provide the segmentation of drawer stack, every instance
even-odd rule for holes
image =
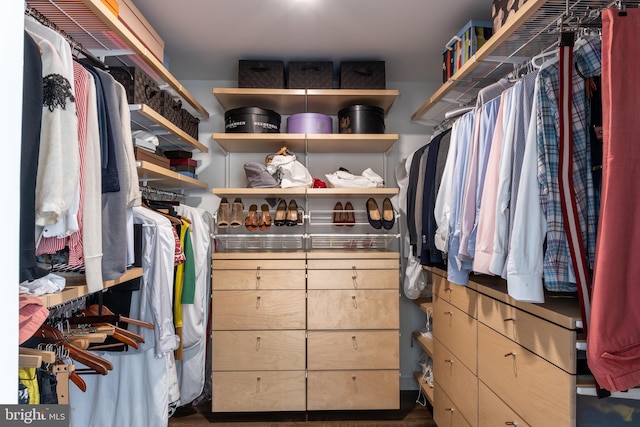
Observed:
[[[214,253],[212,291],[212,345],[213,397],[212,408],[214,412],[268,411],[292,411],[305,410],[305,365],[306,361],[305,340],[305,253],[299,252],[273,254],[270,259],[268,254],[261,253],[259,259],[252,253]]]
[[[308,330],[307,357],[308,378],[307,383],[307,410],[330,410],[399,409],[399,259],[397,253],[377,252],[327,252],[308,252],[308,277],[307,326]]]

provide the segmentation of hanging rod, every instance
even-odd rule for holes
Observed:
[[[174,201],[185,202],[186,196],[183,194],[173,192],[146,186],[139,186],[143,196],[144,197],[150,200],[163,201]]]

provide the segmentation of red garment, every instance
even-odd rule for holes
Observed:
[[[627,16],[618,16],[618,9],[612,8],[602,12],[602,55],[603,147],[603,162],[601,204],[595,264],[590,323],[587,345],[587,358],[590,369],[601,386],[611,391],[620,391],[640,385],[640,286],[637,281],[640,276],[640,263],[637,258],[640,251],[640,167],[640,140],[640,122],[637,115],[640,110],[640,88],[637,71],[640,67],[640,44],[636,42],[640,20],[640,9],[632,8],[627,9]]]
[[[39,298],[20,293],[19,300],[19,344],[21,344],[28,340],[38,329],[44,322],[47,318],[49,313],[48,309],[44,306]]]

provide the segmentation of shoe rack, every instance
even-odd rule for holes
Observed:
[[[388,249],[400,235],[396,212],[393,212],[394,225],[390,228],[374,228],[369,218],[366,202],[369,198],[376,200],[381,213],[383,201],[397,194],[399,190],[395,188],[250,188],[229,186],[231,170],[242,169],[242,162],[234,160],[234,155],[241,153],[255,153],[259,159],[285,146],[293,151],[308,168],[313,162],[314,154],[342,154],[384,156],[383,176],[386,180],[386,155],[398,140],[398,134],[286,134],[213,133],[212,137],[226,155],[225,187],[211,189],[213,193],[231,202],[237,198],[243,202],[242,225],[250,214],[250,206],[255,204],[259,214],[261,205],[268,201],[271,218],[278,216],[277,203],[283,199],[287,205],[292,201],[297,202],[300,221],[294,226],[277,226],[273,223],[266,229],[249,230],[246,226],[234,227],[219,226],[218,218],[228,214],[220,211],[215,213],[216,225],[215,236],[219,251],[250,250],[368,249]],[[348,105],[363,104],[379,106],[388,112],[399,94],[398,90],[282,89],[214,88],[212,92],[224,110],[251,105],[256,105],[276,111],[282,115],[284,124],[286,115],[309,111],[336,116],[338,111]],[[349,218],[348,224],[343,223],[340,219],[343,214]],[[344,210],[347,201],[353,205],[352,209]],[[343,209],[337,209],[339,201]]]

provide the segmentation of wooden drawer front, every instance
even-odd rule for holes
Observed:
[[[232,259],[215,259],[212,264],[214,270],[280,270],[305,270],[306,267],[304,259]]]
[[[307,338],[307,349],[308,353],[307,362],[308,369],[312,370],[345,369],[399,369],[399,331],[310,331]]]
[[[399,289],[399,276],[398,269],[392,270],[386,270],[308,270],[308,274],[307,285],[308,289]]]
[[[575,376],[569,374],[484,325],[479,324],[478,358],[478,378],[500,397],[529,424],[538,426],[575,426]]]
[[[399,409],[399,370],[373,370],[369,371],[357,370],[348,370],[346,371],[309,371],[307,382],[307,410],[334,410]]]
[[[297,329],[305,329],[305,290],[266,290],[264,291],[213,291],[212,314],[213,330]]]
[[[384,259],[369,258],[367,259],[307,259],[307,268],[310,270],[346,270],[351,271],[355,269],[357,271],[371,269],[387,269],[399,271],[399,258],[392,259],[382,258]]]
[[[472,317],[477,318],[477,293],[474,289],[464,286],[451,283],[441,276],[433,273],[433,293],[444,300],[466,313]]]
[[[477,425],[478,397],[478,379],[471,371],[460,362],[460,359],[453,354],[436,339],[434,342],[434,352],[433,365],[434,379],[451,399],[466,420],[473,425]]]
[[[212,408],[213,412],[246,412],[269,411],[305,411],[305,371],[243,372],[213,372],[212,380],[213,393]]]
[[[438,340],[461,360],[464,365],[475,374],[477,373],[477,363],[476,359],[477,345],[477,321],[469,315],[436,296],[434,296],[433,323],[433,331],[434,337]]]
[[[399,329],[399,295],[397,290],[353,290],[349,291],[333,290],[309,290],[307,305],[307,329]]]
[[[264,289],[305,289],[305,270],[264,270],[214,270],[212,273],[212,290],[241,290]]]
[[[217,371],[264,370],[305,370],[305,330],[299,330],[295,331],[215,331],[212,338],[213,360],[212,369]]]
[[[442,389],[437,382],[434,385],[434,395],[433,418],[438,427],[472,427],[472,425],[468,422]]]
[[[576,333],[523,311],[512,306],[480,294],[479,299],[479,320],[488,326],[570,373],[576,374]]]
[[[525,422],[481,381],[479,383],[479,427],[512,426],[527,427],[530,425]]]

